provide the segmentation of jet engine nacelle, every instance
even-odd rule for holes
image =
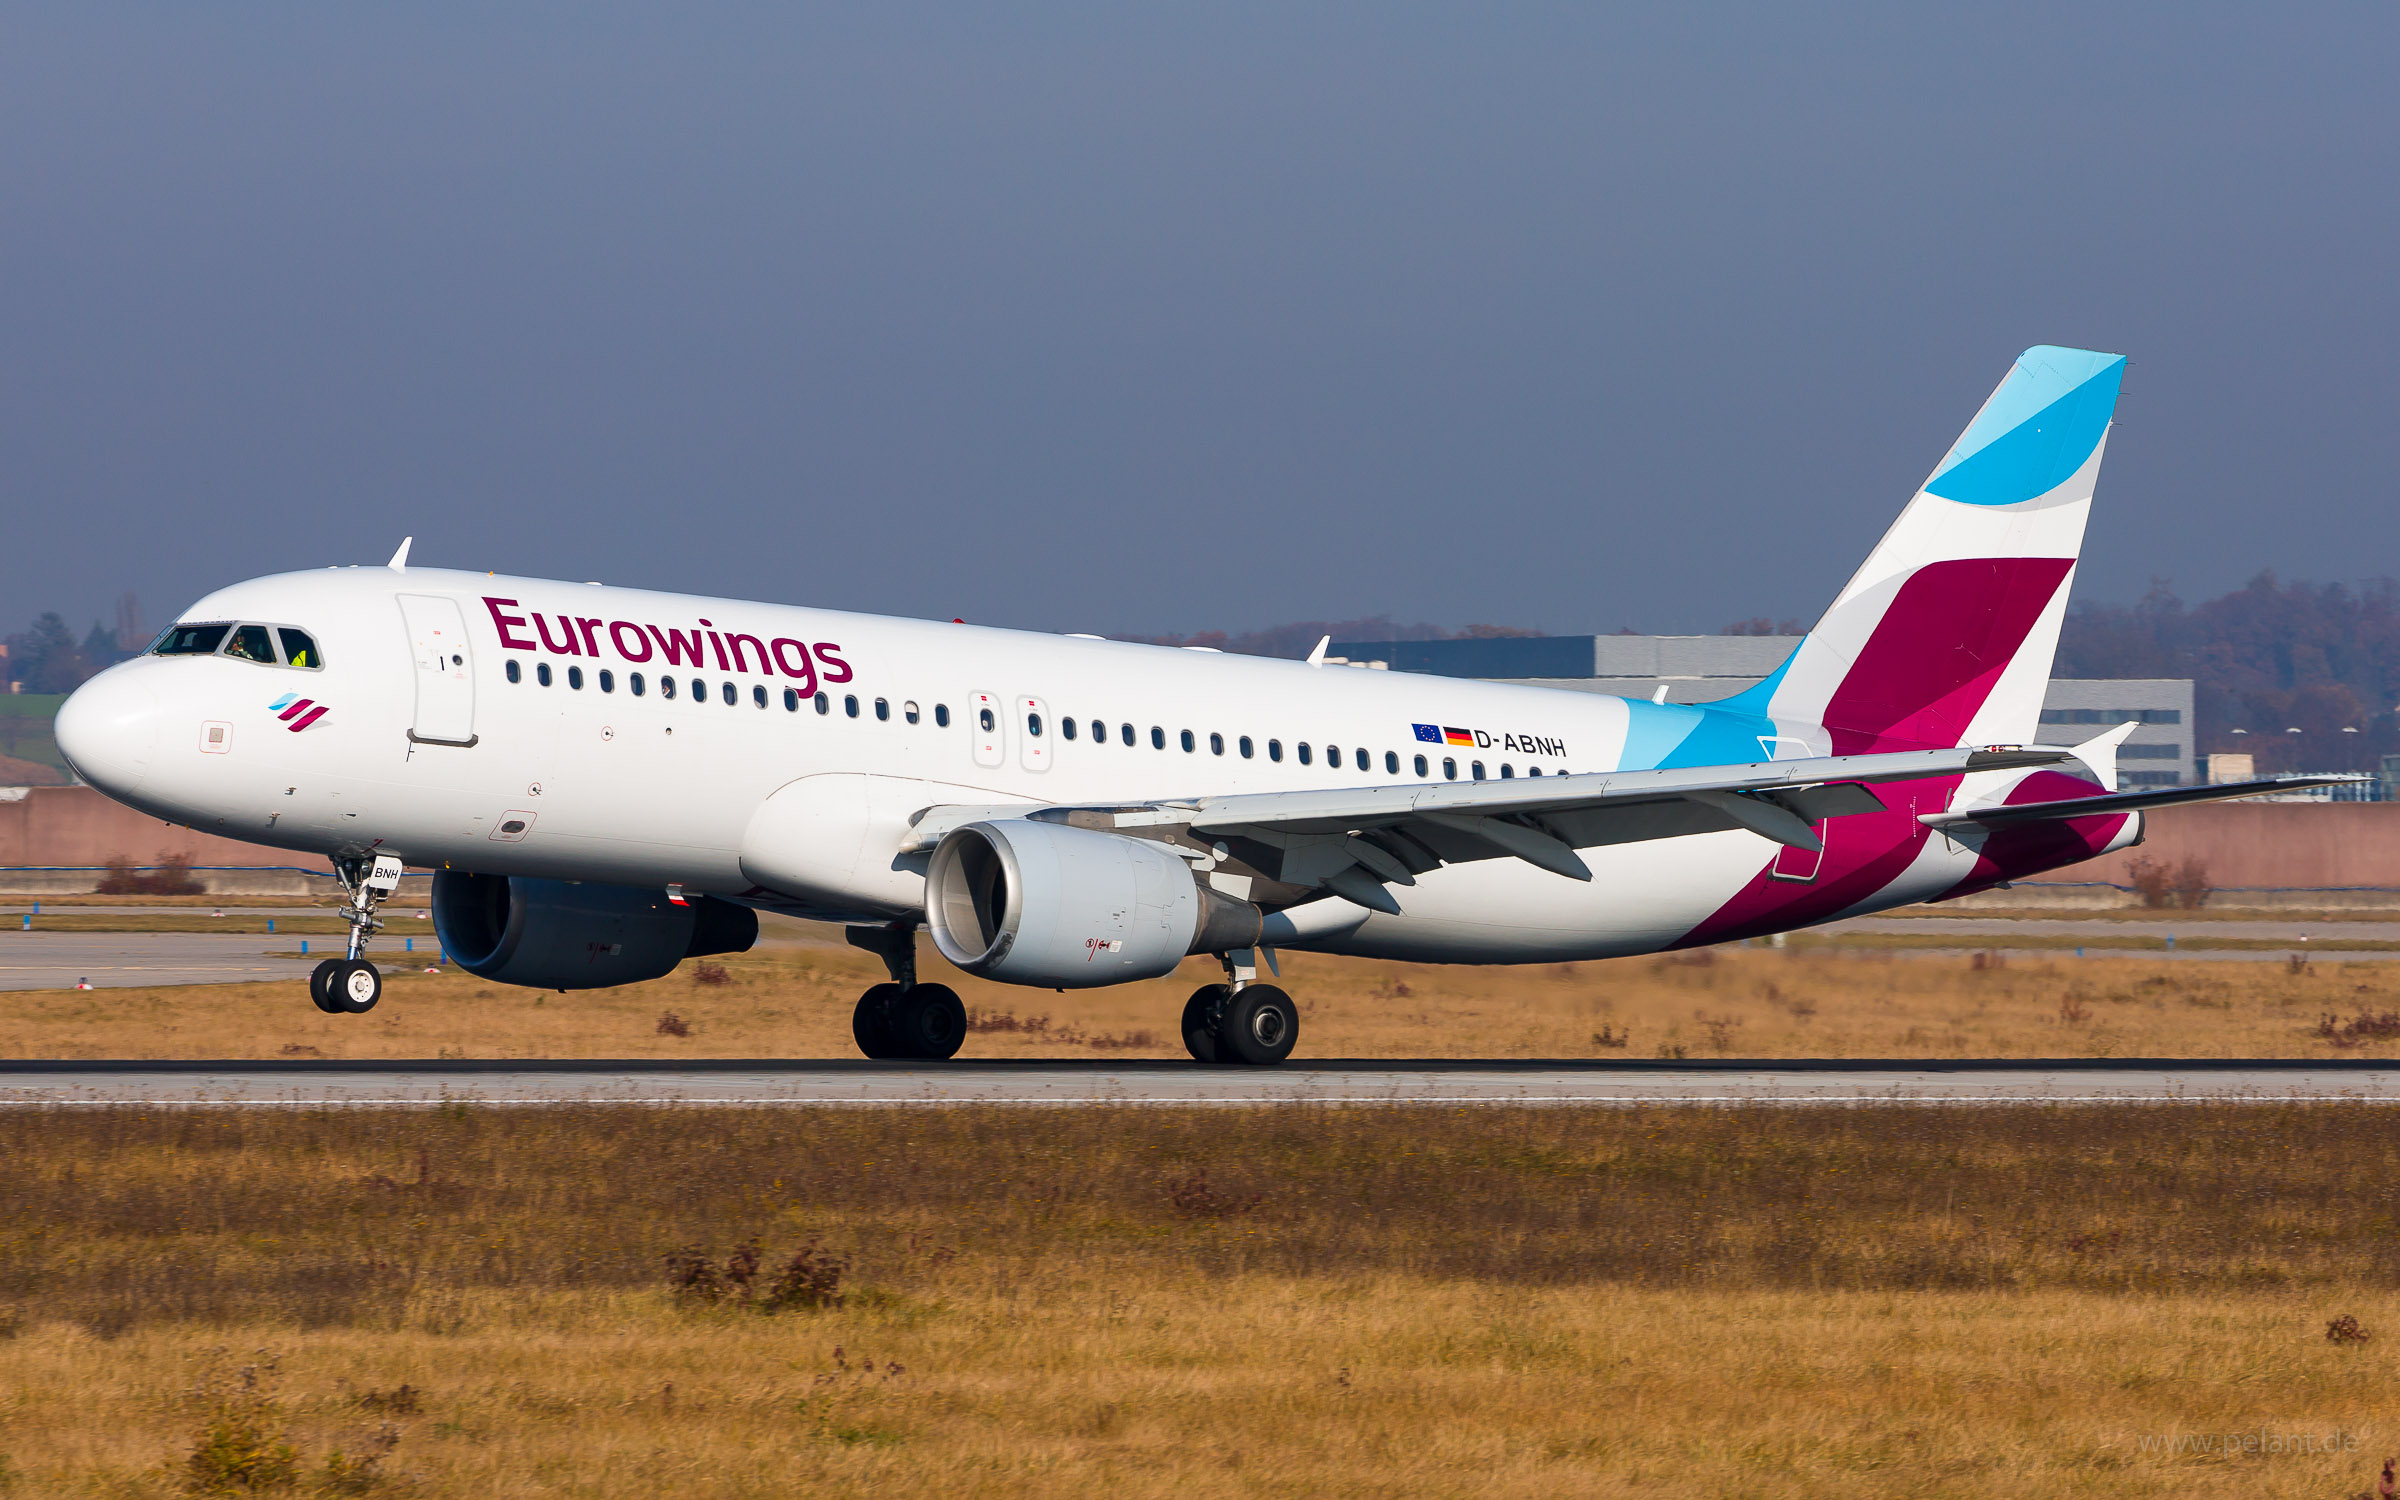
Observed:
[[[751,909],[708,897],[694,897],[681,906],[668,900],[663,890],[442,870],[434,878],[431,909],[437,933],[451,961],[478,977],[502,983],[566,990],[608,987],[662,977],[686,958],[748,950],[757,939],[757,916]]]
[[[1001,982],[1060,988],[1096,987],[1168,974],[1189,954],[1250,946],[1259,939],[1261,912],[1201,884],[1186,861],[1165,844],[1040,820],[1001,819],[963,825],[945,836],[930,858],[926,889],[927,924],[943,957],[970,973]]]

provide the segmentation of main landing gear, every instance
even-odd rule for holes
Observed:
[[[339,914],[351,924],[346,957],[322,961],[310,975],[310,995],[317,1008],[329,1014],[362,1014],[372,1009],[380,999],[383,981],[378,967],[361,956],[370,936],[383,925],[375,913],[380,904],[395,891],[404,867],[399,858],[380,854],[372,859],[336,859],[334,869],[348,900]]]
[[[859,1000],[853,1014],[853,1037],[862,1053],[870,1059],[945,1060],[957,1054],[966,1033],[966,1011],[957,993],[943,984],[917,982],[915,927],[909,922],[884,926],[847,928],[848,942],[882,957],[892,980],[872,987]]]
[[[1278,986],[1257,983],[1253,950],[1238,950],[1222,955],[1228,982],[1203,986],[1192,995],[1184,1007],[1180,1029],[1188,1051],[1200,1063],[1245,1066],[1269,1066],[1282,1063],[1293,1051],[1299,1028],[1298,1012],[1290,996]]]

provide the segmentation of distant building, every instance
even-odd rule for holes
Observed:
[[[1665,702],[1709,703],[1732,695],[1767,677],[1791,655],[1800,636],[1654,636],[1602,635],[1391,642],[1334,642],[1327,660],[1380,669],[1476,678],[1648,699],[1665,689]],[[2130,720],[2140,725],[2118,752],[2120,783],[2128,788],[2187,784],[2195,779],[2194,690],[2191,679],[2053,679],[2040,717],[2045,742],[2071,744]]]

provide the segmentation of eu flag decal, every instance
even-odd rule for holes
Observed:
[[[1438,744],[1442,743],[1442,735],[1440,729],[1434,725],[1420,723],[1412,725],[1416,741]]]

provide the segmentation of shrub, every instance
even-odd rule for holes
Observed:
[[[730,972],[724,965],[704,960],[697,963],[693,971],[693,979],[696,984],[711,986],[721,986],[730,982]]]
[[[2362,1327],[2354,1315],[2345,1314],[2329,1321],[2326,1327],[2326,1337],[2328,1341],[2337,1344],[2365,1343],[2372,1335]]]
[[[2176,871],[2171,885],[2176,905],[2185,909],[2196,910],[2204,907],[2215,888],[2209,879],[2206,865],[2196,858],[2186,858]]]
[[[763,1245],[756,1237],[742,1243],[718,1267],[698,1247],[689,1247],[665,1257],[670,1294],[680,1303],[708,1306],[729,1305],[768,1314],[789,1309],[839,1308],[845,1300],[840,1288],[851,1262],[826,1250],[813,1238],[792,1254],[763,1285],[760,1276]]]
[[[2174,876],[2165,865],[2143,856],[2132,861],[2128,867],[2128,876],[2144,907],[2157,909],[2171,906],[2175,900]]]
[[[266,1357],[228,1373],[223,1369],[219,1350],[190,1394],[202,1406],[203,1424],[181,1468],[185,1492],[201,1496],[240,1495],[287,1488],[297,1479],[298,1454],[284,1436],[281,1406],[276,1396],[277,1372],[275,1359]]]
[[[1237,1216],[1255,1211],[1263,1202],[1263,1194],[1253,1193],[1246,1195],[1226,1192],[1209,1184],[1205,1168],[1201,1168],[1188,1178],[1171,1179],[1168,1184],[1168,1199],[1180,1213],[1193,1218]]]
[[[664,1012],[658,1018],[655,1029],[656,1034],[681,1038],[691,1036],[691,1027],[681,1017],[672,1012]]]

